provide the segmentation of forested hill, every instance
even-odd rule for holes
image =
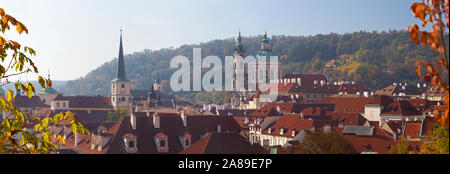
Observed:
[[[432,50],[413,43],[406,31],[392,31],[388,32],[357,32],[345,34],[332,34],[309,36],[272,36],[270,41],[274,55],[287,55],[287,58],[282,59],[283,69],[283,74],[292,72],[303,73],[324,73],[324,66],[331,60],[336,60],[337,68],[329,68],[325,71],[330,80],[354,80],[373,89],[377,89],[387,86],[393,82],[406,81],[410,83],[418,82],[413,65],[416,59],[431,59],[439,55]],[[165,92],[171,92],[167,81],[176,69],[169,69],[169,62],[174,56],[181,55],[191,58],[193,47],[202,47],[202,56],[215,55],[222,59],[226,56],[232,56],[235,42],[234,38],[220,40],[215,40],[194,45],[184,45],[175,49],[146,50],[125,56],[126,75],[132,81],[134,89],[148,89],[159,72]],[[109,96],[110,82],[115,77],[117,58],[105,63],[89,73],[84,77],[68,82],[65,88],[58,89],[66,95],[100,95]],[[260,48],[262,36],[243,37],[243,43],[247,53],[254,55]]]

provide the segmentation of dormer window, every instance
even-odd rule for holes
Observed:
[[[167,135],[163,134],[164,133],[160,133],[156,135],[154,139],[155,143],[157,147],[157,152],[163,153],[164,152],[168,152],[169,149],[168,144],[168,139]]]
[[[124,151],[127,153],[136,153],[137,151],[138,150],[136,145],[137,141],[137,137],[134,135],[130,133],[123,135],[123,139],[124,141],[125,147]]]

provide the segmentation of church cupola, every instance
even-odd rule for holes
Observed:
[[[153,89],[156,91],[160,91],[161,89],[161,82],[159,77],[159,73],[157,73],[156,78],[154,81],[153,85]]]
[[[263,38],[261,46],[261,51],[271,51],[269,40],[268,36],[267,35],[267,31],[266,31]]]
[[[243,45],[242,42],[241,32],[239,32],[238,39],[237,37],[235,48],[235,56],[239,55],[240,56],[243,58],[246,58],[244,57],[245,55],[245,50]]]

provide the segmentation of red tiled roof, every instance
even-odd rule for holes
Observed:
[[[368,97],[370,98],[362,97],[328,97],[323,99],[322,99],[315,102],[317,104],[333,104],[334,106],[334,110],[335,112],[346,113],[359,113],[364,112],[364,106],[372,101],[375,98]]]
[[[280,114],[275,108],[266,106],[261,108],[260,109],[253,112],[249,114],[249,116],[254,117],[260,117],[275,116],[279,116]]]
[[[90,150],[90,145],[82,146],[80,145],[76,147],[69,143],[67,143],[69,147],[74,149],[83,153],[109,153],[116,154],[125,153],[124,150],[123,136],[130,133],[137,137],[137,141],[136,145],[138,149],[137,153],[150,154],[157,153],[156,145],[153,138],[158,134],[162,133],[168,136],[168,143],[169,151],[166,153],[177,153],[182,152],[183,148],[179,139],[179,136],[183,136],[187,132],[192,135],[191,138],[191,142],[194,143],[200,139],[202,135],[204,135],[208,132],[216,132],[217,125],[221,125],[221,132],[240,132],[240,128],[236,121],[231,117],[209,116],[187,116],[187,127],[184,129],[181,119],[178,115],[168,114],[160,114],[160,129],[155,129],[153,125],[153,116],[147,117],[145,113],[140,112],[135,114],[136,116],[136,130],[133,130],[130,123],[130,117],[126,117],[122,119],[113,126],[108,129],[106,133],[112,136],[111,140],[102,151],[98,152],[97,149],[93,150]]]
[[[420,134],[421,124],[420,122],[407,122],[405,128],[404,132],[404,136],[407,137],[409,136],[411,138],[420,138]]]
[[[42,102],[39,96],[32,96],[32,98],[28,98],[28,96],[15,96],[15,100],[13,102],[14,105],[20,108],[26,108],[24,107],[31,108],[38,108],[51,107]]]
[[[332,112],[328,112],[327,115],[330,115],[333,120],[337,120],[345,126],[346,125],[363,125],[366,123],[367,119],[366,119],[358,113],[344,113]]]
[[[407,101],[417,109],[418,109],[418,111],[422,113],[423,112],[428,109],[432,106],[437,104],[437,102],[435,101],[430,101],[426,99],[408,99]]]
[[[377,97],[371,99],[373,100],[371,101],[367,104],[372,104],[384,106],[391,104],[393,101],[389,96],[383,95],[378,95],[380,96],[375,96]]]
[[[95,96],[66,96],[58,95],[55,99],[55,101],[60,100],[68,100],[69,102],[69,107],[72,108],[112,108],[111,103],[111,98],[109,97]]]
[[[336,128],[336,131],[342,135],[340,136],[342,136],[350,142],[355,150],[360,153],[363,152],[377,152],[381,154],[386,154],[390,153],[390,150],[394,143],[395,143],[392,138],[392,135],[379,128],[374,128],[373,135],[371,136],[359,136],[352,134],[342,134],[342,132],[344,128]]]
[[[263,129],[262,133],[269,134],[268,131],[269,133],[269,128],[271,129],[271,133],[270,134],[272,135],[285,136],[292,137],[292,131],[295,131],[295,135],[301,131],[304,130],[310,130],[310,128],[314,127],[315,129],[318,128],[323,128],[323,126],[328,125],[332,127],[336,127],[339,123],[335,120],[322,120],[306,119],[302,119],[296,114],[286,114],[279,118],[275,123],[264,130]],[[280,134],[281,129],[283,129],[283,134],[281,135]]]
[[[247,139],[241,136],[237,133],[209,133],[207,136],[193,144],[188,148],[179,154],[268,154],[267,150],[256,144],[252,145],[249,143]]]
[[[406,100],[396,100],[394,101],[383,108],[382,113],[383,114],[400,115],[404,116],[413,115],[419,115],[423,114],[416,109],[413,105]]]

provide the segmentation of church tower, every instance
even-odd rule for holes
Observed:
[[[237,57],[242,57],[240,58],[245,59],[246,53],[243,45],[242,42],[241,32],[239,30],[239,34],[237,39],[236,42],[233,57],[234,55],[233,73],[232,77],[233,81],[232,83],[233,87],[232,90],[233,88],[232,96],[230,100],[231,106],[233,109],[237,107],[239,107],[240,104],[238,91],[242,90],[243,89],[238,89],[236,82],[237,80],[237,65],[243,63],[238,61]],[[246,75],[245,75],[247,72],[244,66],[244,91],[245,89],[246,79]]]
[[[120,38],[119,55],[118,60],[116,77],[111,83],[111,102],[115,110],[116,109],[128,109],[130,106],[130,81],[126,78],[125,69],[123,50],[122,39],[122,28],[120,31]]]
[[[233,91],[239,91],[243,89],[237,89],[237,83],[236,85],[237,77],[237,64],[240,64],[244,62],[238,62],[238,59],[235,58],[240,57],[245,60],[246,52],[242,43],[241,31],[239,33],[236,43],[233,56],[234,57],[233,72],[233,84],[232,82],[233,87]],[[244,66],[244,88],[247,86],[245,85],[247,80],[245,79],[247,75],[246,76],[247,72],[245,68]]]
[[[256,54],[256,58],[257,60],[261,59],[266,61],[266,65],[258,63],[257,64],[257,73],[256,77],[258,82],[258,79],[262,79],[266,83],[273,81],[273,80],[281,78],[281,65],[279,61],[279,60],[276,62],[272,62],[270,58],[272,55],[273,57],[271,46],[269,42],[269,39],[267,35],[267,30],[264,34],[261,45],[261,47],[260,51]],[[271,68],[270,66],[275,66],[278,67],[278,71],[274,71],[274,67]],[[264,70],[259,67],[264,67],[264,66],[267,68]],[[266,75],[264,77],[263,73],[264,74]],[[276,73],[277,77],[275,75]]]
[[[159,92],[160,90],[161,92],[161,82],[159,77],[159,73],[157,73],[156,78],[154,81],[153,86],[152,90],[153,88],[154,90]]]

